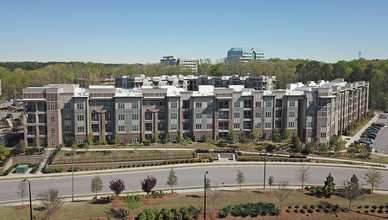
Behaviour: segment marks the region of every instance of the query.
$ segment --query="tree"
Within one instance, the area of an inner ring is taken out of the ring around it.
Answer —
[[[280,132],[278,128],[275,128],[272,133],[272,141],[276,142],[280,142],[281,140],[281,136]]]
[[[283,129],[281,133],[281,137],[282,141],[284,141],[288,139],[290,138],[288,137],[290,137],[292,132],[290,131],[292,130],[287,129]]]
[[[237,170],[237,176],[236,180],[239,185],[240,185],[240,189],[241,191],[242,184],[245,183],[245,176],[243,172],[239,170]]]
[[[215,219],[215,209],[216,211],[215,206],[222,198],[222,191],[219,190],[218,187],[213,187],[209,192],[210,201],[212,205],[213,219]]]
[[[347,199],[349,200],[349,206],[348,208],[350,211],[352,202],[359,198],[362,195],[358,177],[354,174],[353,175],[350,180],[350,181],[348,180],[344,181],[344,189],[342,193],[342,196]]]
[[[156,143],[160,142],[159,134],[160,133],[156,131],[153,135],[152,138],[152,143]]]
[[[140,181],[141,183],[142,190],[147,193],[148,196],[152,191],[152,190],[155,186],[157,182],[157,181],[156,177],[152,176],[150,176],[146,175],[148,176],[144,179]]]
[[[129,212],[132,213],[132,218],[135,219],[134,216],[133,210],[140,207],[141,203],[141,197],[138,195],[126,195],[124,198],[124,199],[126,203],[126,207],[127,207]]]
[[[379,184],[383,183],[381,172],[379,170],[375,169],[371,168],[373,169],[368,169],[365,173],[364,171],[364,175],[363,179],[370,185],[371,185],[371,193],[373,193],[375,187],[378,187]]]
[[[292,138],[292,145],[294,152],[299,153],[301,152],[301,143],[300,139],[298,135],[294,135]]]
[[[233,144],[236,143],[236,138],[234,133],[232,129],[230,129],[227,136],[227,141],[228,139],[229,144]]]
[[[93,145],[93,137],[94,137],[92,133],[89,133],[87,136],[86,144],[87,143],[89,145]]]
[[[57,209],[62,205],[62,201],[60,197],[59,198],[59,194],[58,190],[54,189],[49,189],[45,191],[40,193],[38,197],[46,211],[45,215],[49,218],[54,212]]]
[[[307,155],[312,153],[313,151],[313,147],[312,143],[307,143],[302,151],[302,155],[303,154]]]
[[[177,185],[178,185],[178,176],[177,178],[176,173],[172,167],[169,173],[169,175],[167,179],[167,184],[171,187],[172,191],[172,193],[174,192],[173,189],[174,186]]]
[[[24,198],[27,194],[27,186],[26,182],[24,182],[23,180],[18,184],[17,189],[17,194],[21,197],[22,201],[22,205],[24,205]]]
[[[101,178],[99,176],[95,176],[91,181],[91,191],[96,193],[96,200],[97,198],[97,193],[101,191],[103,187],[103,184]]]
[[[326,178],[326,181],[324,181],[324,186],[323,191],[325,192],[323,192],[326,197],[330,198],[335,192],[335,187],[334,178],[331,174],[330,172],[329,174]]]
[[[268,179],[268,184],[270,185],[270,189],[271,191],[273,184],[274,186],[274,177],[272,176],[271,175]]]
[[[288,189],[288,182],[286,181],[280,181],[277,189],[275,189],[275,196],[279,199],[280,203],[280,210],[282,210],[283,204],[283,203],[291,193],[293,191],[290,189]]]
[[[125,190],[125,181],[119,178],[116,178],[112,180],[109,183],[109,188],[117,195],[115,196],[119,196],[119,194]]]
[[[259,141],[260,137],[260,130],[258,129],[253,129],[252,133],[252,137],[254,141]]]
[[[304,183],[308,181],[310,177],[310,173],[309,171],[310,167],[303,165],[296,171],[296,177],[302,184],[302,189],[304,189]]]

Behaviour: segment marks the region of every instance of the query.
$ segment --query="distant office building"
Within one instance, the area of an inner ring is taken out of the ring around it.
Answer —
[[[75,141],[78,145],[86,142],[88,134],[92,134],[95,143],[111,142],[116,139],[119,143],[128,143],[140,142],[145,139],[152,139],[154,133],[159,133],[161,139],[168,137],[175,142],[179,137],[190,138],[196,141],[201,141],[205,135],[211,138],[225,139],[231,129],[238,139],[242,134],[249,135],[255,130],[263,138],[270,139],[274,128],[291,130],[294,135],[298,135],[303,142],[311,142],[327,144],[333,135],[340,135],[350,124],[367,113],[368,103],[369,83],[363,81],[351,83],[346,82],[342,79],[338,79],[331,82],[324,81],[288,84],[286,89],[257,90],[252,88],[245,88],[244,85],[229,83],[226,87],[211,85],[198,85],[198,91],[178,88],[174,85],[164,85],[157,88],[149,86],[144,86],[128,89],[105,85],[101,86],[90,86],[86,89],[73,84],[53,84],[42,87],[30,87],[23,89],[24,111],[24,140],[25,146],[46,146],[57,147],[63,143],[69,144]],[[209,77],[203,76],[208,81]]]
[[[260,49],[256,50],[255,48],[244,48],[238,47],[240,48],[232,48],[228,51],[226,60],[229,62],[233,61],[234,60],[240,60],[243,62],[247,62],[252,60],[256,60],[260,59],[261,60],[265,59],[265,52]]]
[[[161,59],[161,63],[171,65],[180,65],[187,66],[191,68],[192,72],[197,72],[197,61],[195,58],[189,57],[170,56],[169,56],[165,56]]]

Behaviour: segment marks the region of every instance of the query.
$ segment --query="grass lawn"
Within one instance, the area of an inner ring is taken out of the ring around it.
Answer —
[[[51,219],[74,219],[96,217],[106,217],[105,213],[108,209],[113,208],[117,209],[125,207],[122,203],[118,206],[111,203],[105,204],[91,204],[86,201],[82,202],[77,202],[73,203],[69,202],[64,203],[62,207],[53,215]],[[220,199],[215,204],[215,210],[220,209],[226,205],[250,202],[271,202],[278,205],[279,203],[276,197],[267,190],[266,192],[260,190],[258,191],[252,190],[254,191],[243,190],[245,191],[223,191]],[[198,198],[188,197],[185,195],[198,195],[202,196],[202,193],[183,193],[176,196],[172,196],[167,195],[165,198],[153,201],[150,205],[142,204],[140,208],[135,211],[137,213],[146,208],[155,208],[159,209],[164,208],[176,208],[193,206],[199,208],[203,206],[203,198]],[[339,197],[333,197],[329,199],[313,197],[297,191],[293,191],[289,197],[285,201],[283,206],[285,210],[289,206],[295,206],[327,204],[328,203],[342,207],[347,207],[348,201]],[[353,203],[352,207],[355,211],[359,205],[365,206],[366,205],[372,206],[373,205],[388,205],[388,195],[375,194],[373,195],[365,195]],[[0,219],[6,219],[29,219],[29,211],[28,206],[22,209],[18,209],[14,207],[2,207],[0,210]],[[210,192],[207,209],[210,214],[213,210],[213,206]],[[42,217],[43,212],[34,210],[33,213],[34,216]],[[322,217],[316,216],[320,219],[331,219],[331,217],[335,218],[334,214]],[[297,219],[302,218],[306,218],[306,215],[299,214],[301,216],[293,216]],[[34,205],[34,208],[38,208],[40,205]],[[283,215],[287,215],[284,211]]]
[[[77,160],[78,163],[99,162],[107,162],[130,161],[155,160],[185,159],[189,158],[193,158],[194,151],[162,151],[156,150],[138,151],[134,150],[122,151],[113,151],[104,150],[100,151],[95,151],[77,152],[78,155]],[[57,155],[51,164],[65,164],[72,163],[72,152],[66,151],[60,151]]]

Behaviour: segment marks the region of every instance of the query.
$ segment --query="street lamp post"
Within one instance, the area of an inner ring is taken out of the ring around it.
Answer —
[[[29,193],[30,207],[30,220],[34,219],[33,218],[32,213],[32,207],[31,192],[31,185],[29,180],[28,179],[24,179],[23,182],[28,181],[29,185]]]
[[[72,202],[74,202],[74,161],[78,156],[77,154],[73,157],[72,162]]]
[[[264,190],[266,186],[266,166],[267,154],[265,153],[264,168]]]
[[[204,175],[204,220],[206,220],[206,192],[207,188],[206,190],[207,186],[206,188],[207,183],[207,179],[206,174],[207,176],[208,172],[207,170]]]

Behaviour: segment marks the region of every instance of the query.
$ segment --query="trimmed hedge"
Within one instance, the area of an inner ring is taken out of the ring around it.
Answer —
[[[280,210],[272,203],[264,203],[261,202],[257,203],[244,203],[236,205],[233,207],[232,214],[235,216],[240,216],[245,217],[247,216],[256,217],[259,215],[265,216],[268,215],[276,216],[280,214]]]
[[[63,172],[64,168],[62,167],[55,167],[53,168],[45,168],[45,173],[58,173]]]
[[[61,147],[57,147],[59,148],[56,148],[52,155],[49,159],[48,164],[51,164],[53,161],[56,155],[61,151]]]

